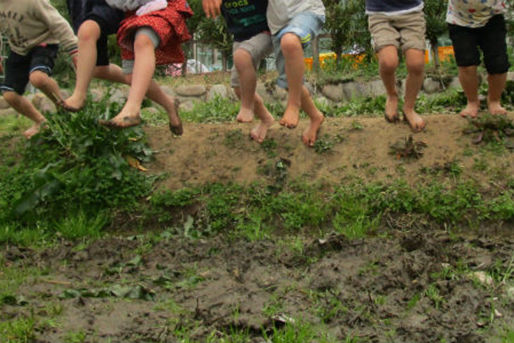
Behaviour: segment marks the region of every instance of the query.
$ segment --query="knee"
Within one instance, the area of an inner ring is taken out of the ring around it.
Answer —
[[[424,73],[424,60],[422,60],[420,61],[407,62],[407,70],[409,74],[419,75]]]
[[[143,50],[150,49],[154,50],[154,46],[152,41],[148,36],[144,34],[141,34],[136,36],[134,43],[134,51],[138,51]]]
[[[95,21],[91,20],[86,20],[79,28],[77,35],[77,36],[80,41],[92,41],[96,42],[99,39],[101,32],[100,26]]]
[[[379,67],[382,72],[390,73],[394,73],[396,70],[398,66],[398,58],[384,58],[379,60]]]
[[[281,43],[280,41],[282,51],[284,55],[286,55],[294,53],[302,49],[301,43],[299,37],[294,34],[290,33],[286,33],[281,39]]]
[[[41,71],[35,70],[37,71],[32,72],[29,77],[29,80],[32,85],[37,88],[41,88],[45,87],[48,83],[49,79],[49,76],[45,73]]]
[[[490,57],[488,56],[486,60],[484,57],[485,66],[488,73],[489,74],[502,74],[508,72],[508,70],[510,66],[507,55],[505,54],[498,54],[498,55]]]
[[[477,74],[477,66],[473,65],[469,66],[459,66],[458,69],[459,73],[462,74],[469,75],[473,75]]]
[[[238,71],[247,69],[248,68],[253,68],[253,64],[251,55],[245,50],[241,49],[237,49],[234,53],[233,57],[235,66]]]
[[[3,96],[6,101],[10,106],[14,107],[14,105],[16,105],[19,100],[20,95],[13,91],[4,91],[3,94]]]

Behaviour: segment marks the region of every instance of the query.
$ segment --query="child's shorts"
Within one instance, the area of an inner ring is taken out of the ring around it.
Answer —
[[[238,42],[235,41],[233,44],[233,53],[235,53],[237,49],[242,49],[246,51],[250,54],[255,69],[257,69],[261,60],[265,58],[265,57],[272,52],[272,42],[270,34],[265,32],[262,32],[244,41]],[[240,87],[240,81],[238,73],[234,65],[231,71],[231,87]]]
[[[405,51],[409,49],[415,49],[424,51],[426,47],[425,40],[425,35],[426,25],[423,11],[391,16],[381,14],[371,14],[368,18],[368,25],[373,41],[373,47],[376,52],[387,46],[394,46]]]
[[[108,46],[108,36],[117,32],[121,22],[124,18],[124,12],[110,7],[107,4],[104,0],[86,0],[84,12],[85,12],[84,19],[81,23],[73,23],[77,32],[79,26],[86,20],[91,20],[96,22],[100,28],[101,34],[97,42],[97,57],[96,66],[105,66],[109,65]]]
[[[35,71],[40,71],[45,73],[51,75],[55,59],[57,57],[58,45],[54,44],[35,46],[27,55],[23,56],[11,51],[6,62],[5,78],[4,82],[0,87],[0,91],[13,91],[21,95],[25,92],[25,88],[29,80],[29,74]]]
[[[277,85],[282,88],[287,89],[288,87],[287,79],[285,71],[285,60],[281,48],[281,38],[287,33],[292,33],[299,37],[304,49],[320,32],[325,21],[325,17],[311,12],[302,12],[291,19],[287,26],[281,29],[277,34],[273,35],[272,40],[274,52],[276,59],[276,67],[279,74]]]
[[[158,34],[150,27],[140,27],[136,32],[134,36],[134,39],[140,35],[146,35],[151,41],[155,49],[159,46],[160,42],[160,38]],[[134,60],[122,60],[122,69],[124,74],[132,74],[134,66]]]
[[[479,46],[483,53],[485,66],[489,74],[502,74],[508,71],[510,66],[508,60],[506,40],[506,25],[503,15],[497,15],[492,17],[485,26],[478,28],[470,28],[449,24],[449,33],[453,44],[456,62],[459,67],[476,66],[480,65],[480,54],[478,48]]]

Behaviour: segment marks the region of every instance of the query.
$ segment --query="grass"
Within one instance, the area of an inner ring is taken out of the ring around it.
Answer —
[[[25,343],[32,342],[35,338],[36,333],[35,328],[36,323],[32,317],[28,317],[26,318],[21,318],[10,320],[0,322],[0,336],[4,338],[2,338],[2,342],[11,343]]]

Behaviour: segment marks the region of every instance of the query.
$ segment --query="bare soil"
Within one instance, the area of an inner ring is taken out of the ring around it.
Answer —
[[[253,124],[206,124],[186,123],[183,136],[169,139],[171,133],[164,127],[149,127],[147,131],[150,145],[156,149],[155,162],[148,167],[152,173],[169,172],[162,186],[172,189],[212,182],[224,182],[231,181],[242,184],[247,184],[265,179],[266,163],[281,158],[289,162],[288,174],[291,179],[303,178],[306,182],[318,182],[337,183],[352,177],[362,178],[366,181],[388,181],[401,177],[412,185],[423,181],[421,170],[429,168],[442,169],[455,162],[462,167],[464,175],[480,182],[486,187],[491,174],[478,172],[473,167],[476,163],[478,147],[472,143],[472,136],[462,133],[469,123],[457,115],[428,115],[427,131],[413,135],[406,124],[402,123],[394,125],[386,123],[383,118],[327,118],[319,134],[321,145],[327,147],[324,152],[316,152],[316,149],[306,147],[301,141],[301,135],[309,122],[302,119],[298,128],[291,130],[276,124],[270,130],[267,137],[271,144],[258,145],[249,138],[249,131]],[[424,142],[427,146],[423,151],[423,156],[417,160],[405,160],[391,153],[391,145],[406,140],[412,134],[415,142]],[[486,156],[488,170],[497,170],[509,175],[514,174],[514,162],[511,154],[508,158],[492,158]]]

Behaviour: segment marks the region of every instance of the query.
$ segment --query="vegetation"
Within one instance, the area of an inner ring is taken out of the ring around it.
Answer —
[[[329,167],[344,170],[336,181],[311,175],[292,176],[294,150],[277,134],[243,153],[259,153],[258,181],[248,184],[219,180],[176,187],[165,186],[166,176],[176,169],[149,173],[144,166],[157,154],[174,154],[174,139],[161,151],[153,151],[147,144],[147,132],[170,132],[153,127],[110,130],[96,123],[117,114],[121,106],[104,101],[92,102],[81,113],[50,113],[47,127],[28,142],[18,136],[30,121],[20,116],[0,115],[0,343],[46,341],[61,342],[198,342],[221,343],[265,342],[282,343],[397,341],[484,341],[513,342],[514,333],[511,323],[514,261],[510,239],[514,217],[514,178],[503,169],[511,161],[512,121],[504,117],[485,116],[470,122],[469,136],[459,138],[466,149],[438,164],[418,167],[430,150],[419,136],[405,137],[391,147],[392,170],[361,163],[358,154],[348,166],[335,163]],[[370,126],[362,114],[383,116],[384,96],[337,103],[320,102],[316,105],[329,117],[352,117],[341,131],[322,132],[309,155],[320,162],[330,161],[353,135],[365,138]],[[239,107],[234,101],[217,97],[180,113],[185,123],[225,123],[233,121]],[[377,67],[375,59],[356,69],[354,59],[341,59],[328,63],[313,85],[345,79],[376,77]],[[416,110],[426,113],[455,113],[466,103],[462,91],[451,89],[436,95],[420,95]],[[234,159],[248,140],[246,129],[232,127],[220,132],[206,131],[207,141],[215,134],[220,148],[234,151]],[[343,5],[327,0],[334,32],[338,34],[337,17],[362,7],[363,1],[347,1]],[[222,21],[201,22],[201,18],[190,23],[193,32],[223,35]],[[167,125],[164,114],[144,109],[142,115],[147,124]],[[502,100],[512,110],[514,91],[510,82]],[[442,62],[437,75],[455,73],[454,65]],[[280,103],[267,106],[276,118],[285,110]],[[406,178],[405,168],[416,168],[415,182]],[[190,2],[195,11],[201,14],[201,1]],[[349,47],[348,42],[337,41],[343,51]],[[387,174],[378,181],[377,171]]]
[[[57,113],[48,117],[48,128],[27,143],[26,147],[20,146],[21,157],[14,151],[3,151],[8,162],[0,167],[2,177],[0,181],[0,221],[7,232],[21,227],[32,226],[42,221],[52,222],[60,219],[67,221],[61,214],[66,213],[72,217],[80,214],[105,224],[105,220],[99,219],[98,214],[109,210],[130,208],[136,205],[142,197],[150,191],[153,178],[140,173],[137,168],[139,161],[148,161],[152,153],[146,145],[143,131],[139,128],[116,131],[109,130],[97,124],[98,115],[109,116],[119,112],[118,104],[107,108],[105,102],[93,104],[79,114]]]
[[[446,11],[448,4],[447,0],[442,1],[440,0],[428,0],[424,2],[424,9],[426,21],[426,36],[430,44],[436,67],[438,68],[440,63],[439,59],[438,48],[438,40],[440,36],[447,32]]]

